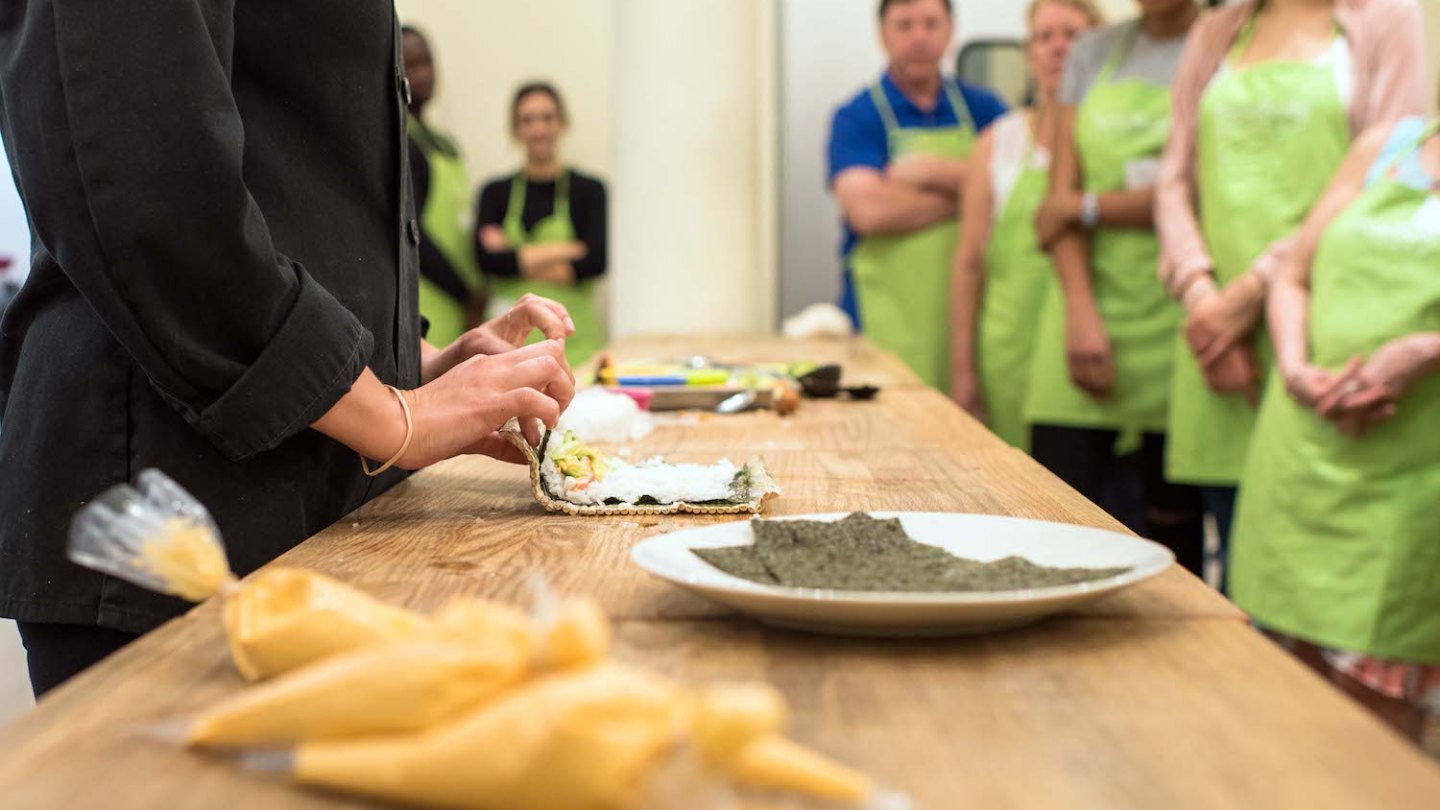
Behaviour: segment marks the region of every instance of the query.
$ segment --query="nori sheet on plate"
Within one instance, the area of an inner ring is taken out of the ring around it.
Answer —
[[[909,538],[898,519],[876,519],[865,513],[855,513],[837,522],[752,520],[754,545],[692,550],[697,556],[726,573],[762,584],[804,588],[863,591],[934,592],[1002,591],[1060,586],[1104,579],[1128,572],[1128,568],[1068,569],[1043,566],[1015,556],[989,562],[970,560]]]

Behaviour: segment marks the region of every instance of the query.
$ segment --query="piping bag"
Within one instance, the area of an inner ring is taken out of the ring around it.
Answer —
[[[270,567],[239,583],[229,567],[220,533],[207,509],[168,477],[153,469],[138,475],[135,486],[117,485],[80,510],[71,524],[68,550],[71,561],[155,591],[198,602],[223,593],[225,630],[235,666],[248,681],[262,680],[339,652],[410,636],[429,627],[431,622],[420,614],[384,603],[352,587],[318,573],[285,567]]]
[[[554,600],[546,591],[538,600],[548,617],[535,621],[514,607],[484,600],[458,600],[434,615],[433,626],[407,639],[364,646],[310,663],[225,699],[185,725],[182,737],[187,745],[206,748],[282,747],[299,743],[421,731],[453,720],[520,685],[525,678],[549,671],[594,665],[609,651],[610,625],[591,599]]]
[[[115,487],[81,511],[72,525],[70,553],[73,560],[149,588],[196,601],[223,594],[225,627],[237,668],[251,680],[270,678],[219,702],[186,724],[178,738],[190,747],[232,750],[249,769],[283,774],[296,783],[405,804],[461,810],[630,810],[732,807],[737,785],[787,800],[825,800],[825,806],[893,810],[910,806],[904,796],[877,790],[867,777],[784,737],[785,701],[767,685],[728,685],[693,691],[644,670],[608,659],[612,630],[602,610],[589,599],[559,599],[539,588],[533,615],[487,600],[459,600],[431,616],[392,607],[331,578],[298,569],[269,568],[239,583],[229,570],[219,533],[205,508],[159,472],[146,471],[133,486]]]
[[[827,807],[876,808],[907,807],[902,797],[877,791],[867,777],[782,737],[783,701],[766,686],[735,686],[693,694],[667,680],[624,664],[605,661],[594,666],[542,676],[448,725],[414,735],[305,743],[285,752],[254,752],[241,760],[252,769],[284,774],[299,784],[415,806],[459,810],[617,810],[706,806],[692,800],[708,794],[714,807],[731,807],[724,799],[731,784],[777,794],[827,801]]]

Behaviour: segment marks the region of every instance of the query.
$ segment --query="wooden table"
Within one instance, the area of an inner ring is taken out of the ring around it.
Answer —
[[[794,735],[909,792],[919,808],[1433,808],[1440,804],[1440,768],[1250,629],[1238,610],[1179,568],[1074,615],[1014,633],[949,641],[885,642],[816,637],[768,629],[648,577],[627,561],[631,545],[658,533],[719,518],[572,518],[542,514],[530,498],[522,471],[482,459],[459,459],[426,471],[299,546],[281,561],[331,573],[399,603],[429,610],[461,594],[523,600],[529,575],[543,572],[562,590],[595,595],[618,621],[618,655],[688,680],[765,679],[781,689],[794,707]],[[920,386],[898,362],[860,341],[789,343],[768,339],[642,339],[620,344],[621,358],[660,358],[705,353],[726,361],[842,361],[849,375],[887,386],[876,403],[807,402],[794,418],[756,413],[661,428],[634,450],[699,460],[759,451],[785,490],[771,514],[872,509],[987,512],[1116,528],[1114,521],[1018,452],[1008,449],[941,396]],[[143,639],[61,689],[0,734],[0,804],[7,808],[308,808],[364,806],[253,778],[232,766],[137,739],[136,727],[195,711],[243,685],[227,659],[215,605],[204,605]]]

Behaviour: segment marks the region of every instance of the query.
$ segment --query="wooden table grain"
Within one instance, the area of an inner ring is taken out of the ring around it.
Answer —
[[[618,623],[617,655],[693,682],[759,678],[780,687],[794,707],[794,735],[910,793],[918,808],[1285,808],[1434,807],[1440,794],[1440,768],[1254,632],[1232,605],[1179,568],[1072,615],[1013,633],[948,641],[880,642],[810,636],[768,629],[649,577],[628,562],[630,547],[657,533],[731,518],[691,517],[594,519],[544,514],[531,500],[523,470],[472,457],[447,462],[415,477],[294,549],[281,562],[322,570],[397,603],[429,610],[463,594],[523,602],[531,575],[544,574],[559,590],[595,595]],[[895,360],[861,341],[793,343],[764,338],[649,338],[619,344],[616,356],[661,359],[699,353],[742,362],[807,360],[845,362],[848,373],[886,385],[875,403],[808,402],[791,418],[766,413],[666,421],[631,451],[700,460],[760,453],[786,491],[769,510],[775,515],[860,509],[981,512],[1118,528],[1113,520],[1023,455],[1005,446],[939,394],[919,386]],[[0,805],[8,807],[200,808],[365,806],[255,778],[224,762],[180,752],[146,738],[143,729],[193,712],[242,686],[226,655],[216,604],[204,604],[67,684],[0,733]]]

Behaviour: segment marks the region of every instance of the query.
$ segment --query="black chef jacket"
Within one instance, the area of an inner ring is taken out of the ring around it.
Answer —
[[[399,475],[365,479],[355,452],[306,427],[338,401],[367,364],[385,383],[418,386],[417,227],[407,170],[403,68],[393,4],[382,0],[7,0],[0,4],[0,120],[11,166],[30,219],[35,249],[30,277],[0,323],[0,614],[24,621],[90,624],[144,632],[185,608],[181,603],[77,567],[64,556],[69,519],[87,499],[151,466],[163,470],[210,507],[223,533],[232,565],[242,575],[259,567],[399,480]]]

